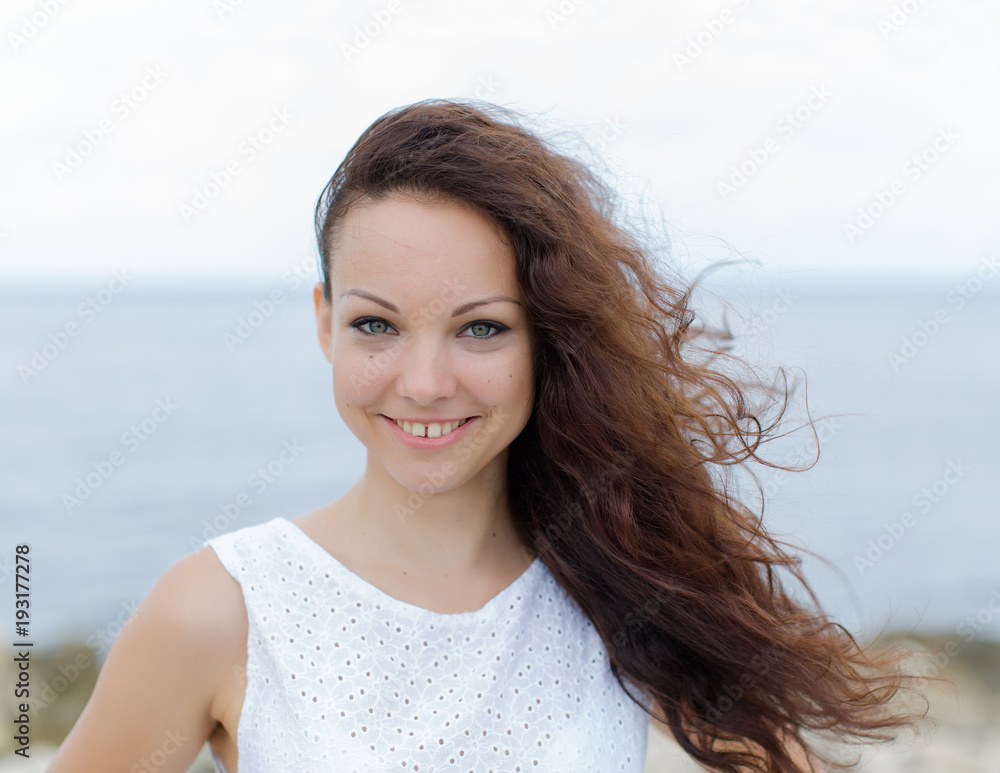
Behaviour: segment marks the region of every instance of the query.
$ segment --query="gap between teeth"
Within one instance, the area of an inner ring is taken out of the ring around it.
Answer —
[[[394,420],[397,425],[402,428],[405,432],[414,436],[433,438],[440,437],[448,434],[464,424],[469,419],[463,419],[455,422],[433,423],[426,425],[419,423],[412,423],[407,421],[401,422]]]

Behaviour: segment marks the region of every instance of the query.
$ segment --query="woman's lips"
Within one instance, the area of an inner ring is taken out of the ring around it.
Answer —
[[[465,423],[445,435],[437,437],[419,437],[406,432],[403,428],[399,426],[393,418],[382,415],[389,427],[391,432],[402,442],[409,447],[416,448],[438,448],[450,444],[466,433],[468,427],[474,424],[477,416],[468,417]]]

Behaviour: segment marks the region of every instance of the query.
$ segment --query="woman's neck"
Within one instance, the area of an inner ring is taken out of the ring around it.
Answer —
[[[369,464],[365,473],[334,505],[337,532],[355,558],[370,565],[396,569],[416,578],[469,578],[498,572],[505,575],[513,567],[525,568],[534,556],[523,544],[514,526],[506,496],[506,481],[494,473],[493,478],[474,478],[451,490],[435,493],[414,492],[402,486],[378,465]]]

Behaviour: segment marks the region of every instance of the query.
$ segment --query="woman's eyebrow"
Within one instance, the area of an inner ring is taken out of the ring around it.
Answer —
[[[474,308],[479,306],[497,302],[510,302],[518,305],[522,305],[520,302],[508,296],[502,295],[496,295],[484,299],[468,302],[454,309],[451,315],[453,317],[459,316]],[[397,307],[389,302],[364,290],[356,289],[349,289],[340,295],[338,299],[342,298],[347,295],[354,295],[368,299],[382,306],[392,312],[398,314],[400,313]]]

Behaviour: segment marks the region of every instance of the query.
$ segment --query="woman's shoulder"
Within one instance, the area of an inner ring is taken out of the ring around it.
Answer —
[[[232,673],[234,664],[245,664],[245,652],[248,623],[242,589],[210,546],[205,545],[174,560],[160,576],[135,613],[137,621],[145,616],[142,627],[147,635],[159,639],[171,648],[170,654],[175,661],[190,667],[211,690],[213,706]]]
[[[181,770],[182,760],[192,760],[202,745],[231,712],[242,677],[238,667],[245,664],[245,640],[247,627],[240,588],[207,546],[179,558],[163,572],[123,626],[99,670],[97,683],[86,707],[53,762],[52,771],[86,771],[101,769],[125,770],[136,759],[149,756],[150,751],[162,746],[164,728],[170,728],[176,740],[178,754],[165,765],[164,770]]]
[[[161,575],[137,611],[141,615],[144,607],[150,618],[148,625],[173,641],[178,648],[177,657],[194,658],[201,662],[201,669],[210,668],[214,677],[216,667],[225,668],[245,647],[248,624],[242,590],[210,546],[206,545],[174,561]]]
[[[246,617],[240,585],[227,570],[217,553],[209,544],[204,546],[176,560],[163,574],[157,584],[162,586],[161,603],[169,607],[176,607],[175,614],[182,615],[200,633],[211,637],[208,642],[221,643],[219,639],[230,633],[234,624],[241,618],[246,623]]]
[[[197,656],[202,676],[211,686],[211,716],[222,722],[245,681],[246,645],[249,623],[241,586],[227,569],[211,546],[206,545],[176,560],[160,578],[157,598],[159,627],[163,629],[172,628],[180,646]]]
[[[234,704],[242,703],[242,691],[246,681],[247,641],[249,622],[242,588],[210,545],[205,545],[177,562],[171,569],[177,568],[176,583],[180,589],[180,597],[185,597],[195,606],[198,631],[212,664],[211,678],[214,684],[211,713],[213,718],[224,723]]]

